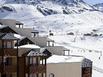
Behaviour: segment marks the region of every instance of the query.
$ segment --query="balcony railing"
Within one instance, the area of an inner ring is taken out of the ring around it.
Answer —
[[[4,65],[4,71],[7,72],[16,72],[17,70],[17,65]]]
[[[2,49],[0,47],[0,56],[2,56],[3,52],[3,50],[5,55],[16,56],[17,54],[17,49],[10,48],[6,48]]]
[[[14,72],[18,71],[17,70],[17,65],[2,65],[1,63],[0,68],[0,73],[1,71],[9,73]]]
[[[43,65],[39,64],[41,65],[30,65],[26,66],[26,72],[30,71],[28,72],[32,73],[42,73],[46,71],[46,67],[47,66]]]

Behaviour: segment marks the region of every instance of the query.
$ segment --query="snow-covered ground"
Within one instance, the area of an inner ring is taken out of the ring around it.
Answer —
[[[94,70],[93,69],[92,74],[93,72],[92,77],[103,77],[103,73],[101,73],[97,71]]]

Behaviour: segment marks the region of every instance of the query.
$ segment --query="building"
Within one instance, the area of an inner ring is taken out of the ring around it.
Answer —
[[[19,48],[17,45],[15,48],[15,43],[18,42],[19,39],[13,36],[15,35],[12,33],[0,33],[0,77],[33,77],[35,74],[35,77],[40,77],[39,75],[41,75],[41,77],[47,77],[46,76],[46,54],[40,53],[38,47],[36,46],[34,50],[28,50],[25,48]],[[22,51],[25,50],[27,51]]]
[[[39,36],[39,32],[38,31],[31,28],[27,28],[23,27],[23,23],[20,22],[15,20],[9,19],[0,19],[0,23],[1,23],[3,27],[1,28],[7,27],[8,27],[14,31],[18,34],[22,36],[25,36],[29,39],[35,44],[39,45],[41,47],[46,47],[47,46],[47,42],[52,40],[47,37],[43,36],[44,37]],[[7,32],[7,28],[5,29]],[[1,32],[3,31],[2,29]]]
[[[22,23],[18,21],[9,19],[0,19],[0,56],[0,77],[69,77],[67,76],[74,77],[91,77],[92,75],[92,62],[89,60],[83,57],[77,56],[70,56],[69,53],[70,50],[65,48],[66,47],[60,46],[55,46],[55,41],[50,39],[47,37],[43,37],[39,36],[39,32],[38,31],[31,28],[24,28]],[[48,59],[46,63],[46,61],[47,57]]]
[[[89,60],[83,57],[77,56],[66,56],[55,55],[51,56],[51,57],[47,59],[47,77],[92,77],[92,61]]]
[[[27,37],[23,36],[24,34],[23,33],[28,32],[26,28],[25,30],[23,28],[23,24],[19,22],[13,20],[9,20],[8,19],[4,20],[0,20],[1,24],[2,23],[0,27],[0,77],[35,77],[33,76],[38,77],[46,77],[46,61],[47,55],[45,53],[41,53],[40,51],[40,47],[34,44],[34,42],[33,42],[29,39]],[[19,33],[22,34],[23,34],[22,36],[21,34],[20,36]],[[20,32],[18,31],[20,30],[22,31]],[[23,31],[24,30],[24,31],[25,32],[21,32]],[[5,25],[10,25],[8,26]],[[16,26],[13,26],[14,25]]]

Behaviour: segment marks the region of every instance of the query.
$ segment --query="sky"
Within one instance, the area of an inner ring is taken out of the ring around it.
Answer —
[[[82,0],[92,5],[95,4],[99,3],[103,3],[103,0]]]
[[[103,3],[103,0],[82,0],[90,4],[91,5],[99,3]],[[7,0],[0,0],[0,3],[2,1],[3,2]],[[11,1],[12,1],[13,0],[11,0]]]

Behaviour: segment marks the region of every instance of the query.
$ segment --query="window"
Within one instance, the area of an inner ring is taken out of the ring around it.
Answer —
[[[50,72],[49,77],[54,77],[54,75],[55,74],[51,73]]]
[[[7,48],[12,48],[12,42],[7,42]]]
[[[4,56],[4,64],[7,65],[11,65],[12,63],[12,58]]]
[[[64,55],[67,56],[69,55],[69,50],[64,50]]]
[[[12,41],[5,41],[4,44],[4,48],[12,48],[13,46],[13,45]]]

